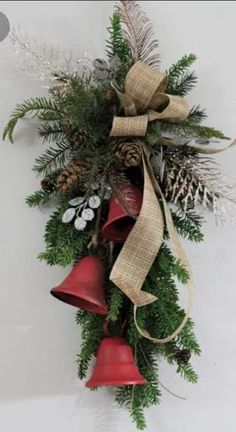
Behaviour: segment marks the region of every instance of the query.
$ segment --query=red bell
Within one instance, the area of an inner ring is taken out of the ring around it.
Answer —
[[[108,309],[105,302],[104,281],[105,275],[104,268],[100,260],[95,257],[89,256],[80,260],[72,269],[70,273],[60,285],[51,290],[51,294],[62,301],[81,309],[103,315],[108,314]]]
[[[138,216],[140,212],[142,204],[142,194],[138,188],[133,185],[127,186],[124,190],[120,189],[120,193],[124,202],[124,206],[116,199],[114,195],[110,198],[108,219],[102,229],[102,234],[104,238],[110,241],[119,242],[124,242],[128,236],[133,227],[135,220],[133,217]]]
[[[145,384],[146,380],[139,372],[137,367],[134,362],[133,354],[131,349],[122,338],[104,338],[99,346],[95,366],[90,380],[86,383],[86,387],[109,386],[119,386],[139,384]]]

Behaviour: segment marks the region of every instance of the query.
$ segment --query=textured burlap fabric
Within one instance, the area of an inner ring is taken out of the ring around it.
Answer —
[[[155,109],[155,96],[159,93],[163,93],[167,83],[167,75],[139,61],[131,67],[126,77],[125,84],[125,94],[130,96],[134,103],[138,111],[143,111],[150,107],[151,108]]]
[[[188,301],[186,310],[185,315],[182,321],[173,333],[162,339],[158,339],[153,337],[144,329],[140,328],[137,321],[137,306],[134,307],[134,320],[137,328],[140,333],[144,337],[156,343],[163,344],[171,341],[178,335],[185,325],[191,313],[193,302],[195,289],[194,284],[191,268],[184,250],[181,244],[173,222],[170,210],[168,205],[163,195],[158,183],[153,175],[151,173],[151,179],[158,196],[161,197],[163,206],[164,214],[166,225],[169,235],[169,240],[173,255],[176,257],[187,271],[189,276],[189,279],[186,285],[188,297]]]
[[[151,303],[157,299],[154,296],[141,290],[144,281],[162,243],[164,226],[163,221],[163,214],[147,170],[145,161],[143,155],[144,179],[144,185],[143,202],[141,210],[137,220],[124,245],[111,271],[110,278],[131,300],[135,305],[142,306]]]
[[[159,119],[164,119],[177,122],[182,121],[189,115],[189,108],[185,98],[178,96],[168,95],[164,93],[167,81],[167,76],[159,71],[138,61],[132,67],[128,73],[125,82],[125,93],[121,93],[113,83],[113,87],[116,91],[125,112],[126,120],[124,123],[124,117],[114,117],[112,128],[110,135],[115,136],[145,136],[148,122]],[[125,124],[126,133],[123,135],[121,131]],[[147,114],[147,118],[136,113]]]
[[[148,115],[144,114],[146,115],[142,115],[133,117],[114,117],[112,128],[110,135],[113,136],[145,136],[147,128],[148,120]]]
[[[194,285],[191,270],[185,253],[182,247],[175,229],[169,208],[163,196],[160,188],[153,174],[149,161],[148,152],[143,145],[144,152],[143,157],[144,181],[143,203],[140,214],[119,255],[111,271],[110,278],[130,299],[134,304],[134,319],[137,329],[144,337],[149,339],[156,343],[164,343],[168,342],[177,336],[184,326],[190,314],[192,306],[194,291]],[[153,263],[163,241],[164,223],[164,218],[168,229],[171,247],[174,255],[188,271],[189,275],[189,280],[187,285],[188,291],[188,304],[186,313],[183,320],[173,334],[163,339],[157,339],[152,337],[146,330],[139,327],[136,316],[137,312],[137,307],[146,305],[158,299],[154,296],[146,292],[141,290],[146,277]],[[163,207],[162,211],[157,195],[161,198]]]

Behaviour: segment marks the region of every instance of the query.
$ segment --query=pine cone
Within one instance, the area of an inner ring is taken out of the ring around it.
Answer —
[[[85,166],[77,159],[72,159],[69,163],[57,178],[57,182],[56,186],[59,191],[64,193],[69,191],[77,187],[81,177],[85,170]]]
[[[122,161],[125,166],[126,167],[137,166],[140,164],[141,160],[141,152],[140,145],[136,142],[128,142],[130,143],[124,142],[126,143],[119,143],[116,148],[116,155],[118,159]]]
[[[182,363],[187,364],[189,361],[191,357],[191,354],[189,350],[187,349],[181,349],[183,350],[178,350],[176,354],[176,359],[178,363]]]
[[[51,179],[47,177],[45,177],[41,182],[41,189],[46,192],[51,193],[55,188],[55,180]]]

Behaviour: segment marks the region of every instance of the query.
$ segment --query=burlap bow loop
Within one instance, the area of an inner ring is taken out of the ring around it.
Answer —
[[[164,92],[167,82],[167,75],[145,64],[138,61],[132,66],[127,75],[125,81],[125,94],[129,96],[133,101],[138,111],[144,111],[150,108],[155,109],[157,106],[156,99],[159,94]]]
[[[165,94],[164,92],[167,82],[167,75],[139,61],[138,61],[130,69],[126,77],[124,87],[124,93],[121,92],[113,85],[123,107],[126,117],[114,117],[110,136],[143,136],[146,134],[148,122],[158,119],[165,119],[169,121],[181,121],[185,120],[189,113],[189,108],[185,99],[181,97]],[[138,116],[138,113],[143,114]]]

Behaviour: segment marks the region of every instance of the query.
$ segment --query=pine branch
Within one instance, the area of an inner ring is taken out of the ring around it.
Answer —
[[[207,115],[205,109],[201,109],[199,105],[193,107],[192,108],[189,113],[188,117],[188,121],[189,121],[192,123],[200,124],[205,118],[206,120]]]
[[[195,62],[197,58],[196,55],[192,53],[188,55],[184,55],[177,63],[172,65],[168,71],[166,72],[168,76],[168,80],[166,89],[166,93],[173,94],[178,94],[175,91],[181,81],[182,77],[186,76],[186,72],[189,67]]]
[[[135,398],[135,394],[137,389],[137,386],[133,386],[134,398],[133,406],[130,410],[131,417],[136,426],[138,430],[145,430],[147,426],[144,414],[144,411],[141,405],[142,404],[136,404]]]
[[[173,268],[172,274],[177,277],[177,278],[182,284],[186,284],[188,282],[189,278],[189,274],[183,265],[182,265],[180,260],[179,259],[175,259],[175,262]]]
[[[167,131],[174,134],[182,136],[188,138],[210,138],[229,139],[229,138],[225,136],[223,132],[212,127],[202,126],[191,121],[188,120],[188,119],[181,123],[178,123],[162,122],[162,130],[163,132]]]
[[[180,209],[176,212],[175,213],[172,209],[172,216],[174,224],[178,232],[182,237],[186,238],[191,241],[198,242],[203,241],[204,237],[203,233],[201,231],[202,218],[195,213],[193,212],[185,212],[185,213]]]
[[[48,143],[52,142],[53,141],[61,141],[65,139],[66,139],[67,135],[65,127],[62,123],[57,121],[58,122],[46,122],[40,125],[39,129],[38,127],[38,132],[39,136],[43,138],[43,142]]]
[[[201,350],[193,330],[194,328],[194,324],[191,319],[188,319],[187,323],[186,324],[180,333],[177,338],[178,345],[182,348],[186,348],[193,354],[197,356],[201,356]]]
[[[182,284],[186,284],[187,283],[189,279],[189,275],[185,268],[181,265],[180,260],[177,259],[171,255],[169,250],[163,246],[158,258],[158,263],[161,272],[167,272],[171,271],[172,276],[176,276],[178,279]]]
[[[177,368],[177,373],[178,373],[186,380],[194,384],[197,383],[198,379],[198,377],[196,373],[193,369],[191,365],[188,363],[186,364],[179,364]]]
[[[187,72],[183,73],[182,76],[173,83],[172,82],[172,87],[169,83],[169,90],[167,87],[167,93],[175,95],[182,96],[182,97],[186,95],[193,89],[197,82],[197,78],[194,72],[194,71]]]
[[[118,12],[115,12],[111,18],[110,19],[110,25],[108,28],[109,38],[106,42],[106,54],[107,52],[109,58],[116,56],[119,58],[122,64],[127,66],[129,62],[130,51],[129,46],[126,40],[124,39],[121,24],[120,16]]]
[[[140,60],[145,63],[151,66],[155,67],[159,67],[159,54],[157,50],[159,45],[158,41],[155,37],[155,32],[152,23],[137,3],[136,1],[120,0],[117,4],[117,9],[120,15],[121,21],[124,25],[124,35],[130,45],[133,59],[135,61]]]
[[[49,173],[54,169],[58,169],[64,166],[71,154],[71,143],[67,140],[65,140],[57,143],[57,147],[51,147],[48,149],[40,156],[35,160],[35,164],[33,170],[40,174],[44,173],[45,175]]]
[[[128,408],[132,419],[136,426],[138,430],[144,430],[146,427],[146,423],[144,415],[144,410],[142,404],[142,402],[138,400],[137,395],[137,387],[139,386],[122,386],[124,387],[119,387],[116,392],[116,401],[120,404],[118,405],[124,406]]]
[[[19,119],[29,116],[32,118],[38,117],[40,119],[44,119],[48,115],[52,116],[57,119],[61,118],[62,114],[61,108],[55,103],[50,99],[44,97],[39,98],[29,99],[22,103],[17,105],[15,110],[13,112],[9,121],[4,130],[3,135],[3,139],[8,138],[13,144],[13,133],[17,123]]]
[[[121,311],[122,307],[123,306],[125,297],[121,290],[115,286],[111,281],[109,284],[110,297],[109,300],[109,310],[108,317],[113,321],[117,320]]]
[[[51,216],[46,225],[44,237],[46,245],[46,250],[38,255],[39,260],[45,260],[50,265],[58,265],[64,267],[70,264],[80,257],[87,253],[87,246],[91,237],[91,233],[87,231],[78,233],[72,224],[66,224],[62,223],[62,215],[68,207],[68,203],[67,202],[57,208]]]
[[[52,198],[52,194],[53,193],[44,191],[42,189],[33,193],[26,198],[26,204],[30,207],[35,207],[46,204],[50,202]]]
[[[103,329],[102,331],[104,321],[104,317],[100,316],[96,314],[92,314],[83,311],[82,314],[79,310],[76,317],[76,321],[82,326],[82,341],[80,353],[77,357],[78,371],[78,375],[80,379],[83,379],[86,375],[89,365],[92,356],[96,353],[98,346],[100,342],[103,338]],[[81,319],[81,315],[84,315],[84,319]]]

